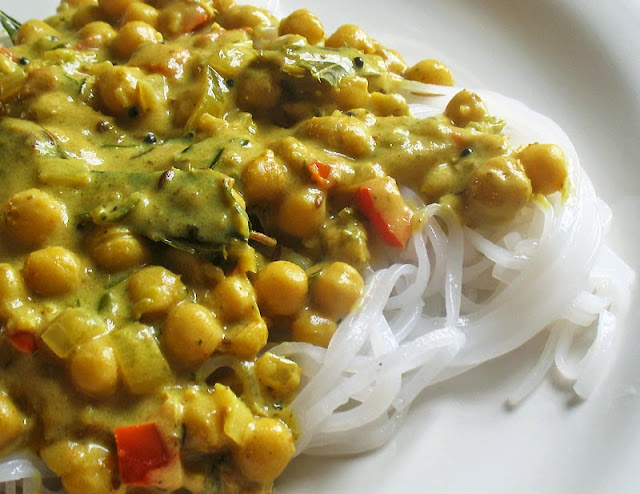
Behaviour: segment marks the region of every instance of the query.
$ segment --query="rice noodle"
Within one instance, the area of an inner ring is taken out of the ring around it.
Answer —
[[[303,344],[285,343],[271,350],[296,360],[302,367],[305,383],[292,405],[301,430],[297,453],[320,454],[351,454],[376,448],[391,438],[414,399],[423,389],[470,370],[484,362],[514,350],[544,330],[550,334],[538,363],[508,400],[514,406],[532,392],[554,365],[582,399],[588,397],[602,380],[615,353],[616,336],[620,331],[620,320],[629,305],[629,290],[635,275],[629,267],[603,244],[611,214],[609,208],[597,197],[568,138],[557,125],[518,102],[488,91],[476,91],[489,107],[490,113],[510,122],[504,130],[515,146],[537,141],[561,145],[569,161],[572,192],[564,199],[557,194],[529,205],[504,233],[487,236],[458,224],[448,211],[434,204],[426,207],[421,229],[415,233],[407,250],[390,255],[389,267],[373,272],[368,278],[361,306],[340,324],[327,350]],[[461,88],[444,88],[404,80],[400,89],[410,101],[414,115],[422,117],[440,114],[448,101]],[[588,350],[573,364],[569,356],[575,337],[587,338],[593,334]],[[403,192],[415,202],[415,193]]]

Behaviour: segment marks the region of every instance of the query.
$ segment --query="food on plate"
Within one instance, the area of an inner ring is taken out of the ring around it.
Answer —
[[[450,69],[430,58],[411,66],[356,25],[346,24],[329,34],[315,15],[301,8],[279,20],[267,10],[226,0],[65,0],[51,19],[20,22],[1,12],[0,19],[15,45],[0,50],[1,237],[0,248],[0,453],[0,480],[27,493],[43,477],[59,477],[66,492],[268,492],[296,453],[352,453],[380,446],[391,436],[411,402],[422,389],[518,347],[540,331],[549,331],[549,342],[539,364],[514,399],[524,397],[553,362],[573,379],[577,394],[587,396],[601,375],[633,273],[601,243],[609,214],[580,168],[572,146],[558,127],[520,104],[491,93],[456,87]],[[592,347],[577,367],[566,358],[574,336],[594,331]]]

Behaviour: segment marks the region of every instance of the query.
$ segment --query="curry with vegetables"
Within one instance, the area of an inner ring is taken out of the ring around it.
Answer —
[[[2,22],[15,45],[0,49],[0,165],[2,214],[0,252],[0,449],[5,453],[25,449],[38,453],[70,493],[161,490],[189,492],[266,493],[295,454],[296,420],[289,407],[303,378],[299,364],[269,352],[271,344],[290,339],[327,347],[339,321],[356,308],[364,286],[363,275],[387,249],[403,249],[420,222],[419,203],[442,203],[470,227],[484,228],[510,221],[534,196],[563,190],[567,172],[564,156],[557,147],[538,143],[515,150],[501,132],[504,122],[490,116],[480,97],[464,89],[453,98],[442,116],[413,118],[402,88],[406,80],[452,86],[451,71],[439,61],[424,60],[408,68],[400,55],[377,42],[355,25],[343,25],[328,37],[319,19],[307,10],[297,10],[280,21],[265,10],[224,0],[66,0],[49,20],[20,23],[2,12]],[[411,188],[414,200],[400,192]]]

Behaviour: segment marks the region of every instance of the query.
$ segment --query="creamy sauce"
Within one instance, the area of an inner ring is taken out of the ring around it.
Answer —
[[[442,116],[416,120],[399,91],[405,78],[451,85],[449,69],[431,60],[407,68],[401,57],[349,24],[327,38],[318,18],[299,10],[280,23],[267,11],[228,2],[192,1],[77,0],[64,2],[51,20],[25,22],[15,34],[16,45],[0,53],[0,202],[4,204],[0,261],[0,319],[2,323],[0,391],[0,449],[28,448],[41,456],[70,492],[117,492],[133,487],[200,492],[267,492],[295,452],[296,422],[288,407],[301,381],[299,365],[266,352],[267,344],[291,339],[326,346],[340,320],[355,307],[364,287],[360,272],[375,261],[376,246],[403,247],[416,224],[414,205],[404,201],[399,188],[411,188],[425,203],[442,202],[471,227],[484,228],[511,220],[534,195],[562,190],[566,176],[564,158],[555,147],[537,144],[515,151],[501,132],[504,123],[490,116],[477,96],[464,90],[454,97]]]

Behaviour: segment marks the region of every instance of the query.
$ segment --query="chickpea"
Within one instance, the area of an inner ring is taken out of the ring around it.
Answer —
[[[145,315],[156,315],[165,313],[169,310],[186,296],[186,290],[179,277],[167,269],[160,266],[150,266],[142,269],[130,277],[128,288],[130,297],[132,301],[134,316],[138,319]]]
[[[248,360],[252,359],[263,349],[267,342],[269,334],[267,326],[262,317],[252,320],[245,324],[240,328],[236,330],[235,334],[231,337],[229,346],[224,351],[239,358]]]
[[[184,364],[193,365],[201,363],[213,353],[219,346],[222,340],[223,332],[222,326],[210,311],[202,305],[190,302],[182,302],[171,309],[165,322],[163,336],[165,346],[171,354]]]
[[[376,115],[381,116],[402,116],[409,115],[409,107],[406,100],[402,95],[396,94],[383,94],[375,91],[371,96],[368,108]]]
[[[8,316],[14,306],[21,305],[21,299],[26,299],[26,293],[22,277],[12,266],[6,263],[0,263],[0,317],[5,318]]]
[[[308,282],[306,273],[302,268],[288,261],[276,261],[266,265],[258,274],[254,284],[260,308],[273,315],[280,315],[285,316],[297,314],[304,306],[308,289]]]
[[[300,9],[295,11],[285,18],[281,20],[278,31],[279,36],[290,34],[295,34],[300,35],[306,38],[308,43],[314,45],[321,43],[324,39],[325,33],[324,28],[318,17],[307,9]]]
[[[121,22],[124,24],[134,21],[141,21],[155,28],[157,27],[159,13],[157,9],[150,5],[139,1],[135,1],[129,5],[121,18]]]
[[[288,136],[274,143],[274,151],[279,158],[282,158],[288,167],[294,169],[301,169],[307,166],[310,152],[306,145],[296,138],[292,136]]]
[[[338,84],[333,90],[333,96],[339,108],[343,110],[347,110],[357,108],[362,108],[366,106],[370,97],[368,90],[368,82],[366,78],[357,76],[355,77],[342,78]]]
[[[16,407],[10,398],[5,393],[0,393],[0,449],[3,449],[19,437],[26,425],[26,420],[24,416]]]
[[[374,142],[365,124],[357,118],[342,115],[337,112],[333,116],[313,117],[307,122],[303,129],[306,134],[319,140],[329,148],[354,158],[362,157],[370,153],[374,148]]]
[[[25,260],[23,275],[28,287],[38,295],[51,296],[67,294],[76,290],[82,280],[83,269],[79,260],[74,253],[62,247],[54,246],[31,252]]]
[[[282,198],[286,193],[290,180],[290,176],[286,165],[276,158],[272,150],[267,150],[247,165],[243,171],[244,190],[245,194],[250,201],[256,201],[275,202]]]
[[[295,447],[291,431],[281,420],[273,418],[262,417],[256,419],[249,424],[244,444],[233,451],[234,462],[244,475],[258,482],[264,483],[272,481],[279,476],[295,454]]]
[[[469,122],[482,120],[489,112],[480,97],[476,94],[467,90],[462,90],[455,95],[447,105],[444,113],[457,127],[465,127]]]
[[[337,328],[336,321],[313,309],[304,309],[293,322],[291,326],[291,333],[292,341],[297,341],[309,343],[322,347],[327,347]]]
[[[110,25],[103,21],[95,21],[87,24],[79,31],[79,35],[84,39],[86,43],[92,47],[96,48],[108,45],[111,40],[116,37],[116,30]]]
[[[568,166],[567,161],[561,148],[556,145],[550,144],[546,144],[535,143],[529,145],[518,153],[518,157],[524,168],[527,175],[531,181],[532,187],[534,193],[549,194],[561,190],[564,186],[568,173]]]
[[[300,384],[301,370],[297,363],[269,352],[266,352],[255,361],[255,369],[256,375],[263,386],[267,387],[274,395],[285,397],[297,390]]]
[[[112,44],[112,48],[118,56],[125,58],[129,58],[133,52],[143,44],[152,43],[158,43],[162,42],[163,38],[161,34],[151,26],[145,22],[139,21],[131,21],[122,26],[119,31]]]
[[[61,440],[43,447],[39,453],[49,468],[61,478],[64,489],[68,494],[84,494],[88,493],[99,494],[124,494],[125,486],[115,489],[112,480],[114,473],[114,462],[109,450],[100,445],[92,443],[83,443],[67,440]]]
[[[224,12],[220,21],[223,26],[227,29],[235,29],[248,27],[253,29],[267,27],[276,25],[277,19],[271,13],[264,9],[248,5],[233,5]]]
[[[201,453],[213,453],[227,445],[228,440],[224,432],[224,412],[218,405],[214,394],[207,390],[203,391],[190,388],[185,391],[183,399],[184,407],[183,423],[186,430],[186,438],[185,449]]]
[[[489,159],[475,171],[464,193],[464,201],[465,207],[464,218],[467,223],[472,226],[485,223],[496,223],[512,219],[516,214],[530,199],[532,192],[531,183],[520,163],[510,157],[498,156]]]
[[[90,240],[88,249],[90,254],[93,259],[101,268],[111,272],[119,271],[141,266],[149,262],[151,257],[150,250],[143,238],[132,233],[128,228],[121,226],[108,226],[97,230]]]
[[[118,380],[118,366],[113,348],[107,344],[105,338],[96,338],[82,345],[71,355],[69,362],[69,372],[72,383],[78,390],[92,397],[103,398],[110,396],[115,392]]]
[[[139,103],[138,90],[138,83],[143,74],[138,68],[119,66],[107,67],[98,77],[95,86],[98,98],[106,112],[117,117],[126,117],[132,107],[137,107]]]
[[[277,219],[278,227],[284,232],[297,238],[303,239],[308,238],[319,232],[326,218],[326,199],[324,193],[318,189],[310,188],[300,188],[290,193],[285,197],[278,210]]]
[[[400,75],[404,73],[407,68],[406,62],[400,53],[395,50],[387,48],[379,45],[375,53],[375,54],[381,56],[384,61],[387,68],[390,72]]]
[[[336,319],[339,319],[347,315],[352,309],[361,296],[364,288],[364,282],[357,270],[348,264],[341,262],[334,262],[320,272],[313,281],[310,292],[313,301],[316,306]]]
[[[405,71],[404,76],[407,80],[412,80],[428,84],[432,84],[444,86],[454,86],[454,81],[453,76],[449,68],[439,60],[427,59],[417,63]]]
[[[207,22],[213,16],[214,11],[209,1],[174,1],[160,9],[157,25],[159,30],[167,37],[173,38],[179,35],[191,32],[197,29]]]
[[[281,96],[281,89],[275,73],[271,70],[258,68],[248,68],[238,80],[236,98],[240,107],[249,111],[259,112],[268,110],[274,107],[279,103]]]
[[[60,37],[60,33],[53,27],[41,20],[28,20],[21,25],[16,34],[16,44],[32,44],[46,36],[55,36]]]
[[[211,294],[211,298],[215,312],[228,321],[236,321],[249,315],[256,303],[254,289],[245,274],[226,277],[218,283],[217,283]]]
[[[72,25],[77,29],[90,23],[102,21],[104,16],[101,8],[95,4],[85,4],[78,7],[73,14],[71,21]]]
[[[325,46],[335,48],[341,48],[346,46],[354,48],[368,54],[372,53],[376,50],[375,43],[363,29],[358,26],[350,24],[346,24],[339,27],[325,42]]]
[[[129,7],[140,0],[98,0],[98,4],[106,14],[108,16],[113,19],[117,19],[124,14]]]
[[[57,199],[40,189],[32,188],[14,194],[8,201],[5,207],[7,233],[21,246],[30,247],[41,245],[58,230],[66,226],[68,219],[64,208]]]

